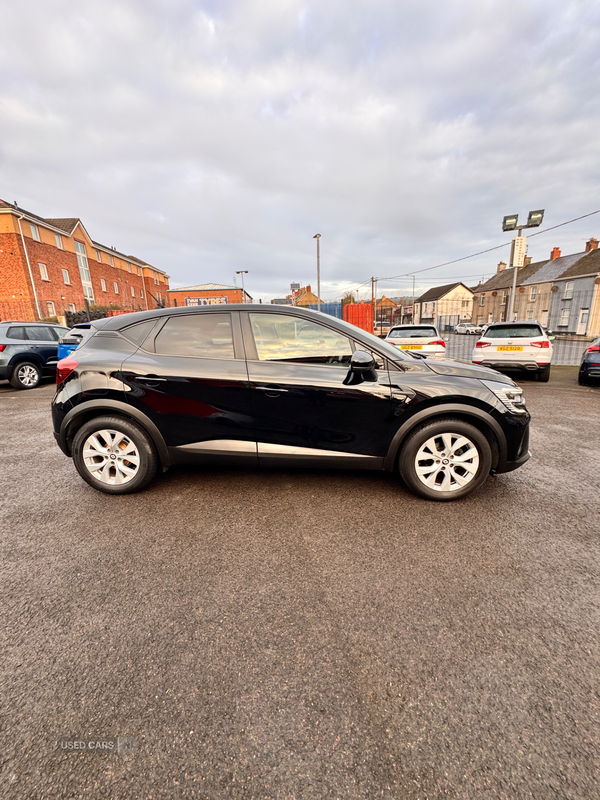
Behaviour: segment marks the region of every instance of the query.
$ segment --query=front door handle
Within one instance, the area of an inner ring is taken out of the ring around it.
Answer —
[[[288,389],[283,388],[279,386],[273,385],[256,385],[255,389],[265,392],[269,397],[275,397],[282,393],[287,393]]]
[[[146,383],[150,385],[154,385],[160,382],[166,382],[167,380],[166,378],[152,375],[146,375],[142,376],[137,376],[137,381],[141,383]]]

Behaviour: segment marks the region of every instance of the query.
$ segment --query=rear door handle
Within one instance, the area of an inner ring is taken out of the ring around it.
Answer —
[[[274,397],[282,393],[287,393],[288,389],[273,385],[268,386],[262,385],[257,385],[254,389],[265,392],[268,396],[272,396]]]
[[[146,375],[144,376],[138,376],[137,379],[138,382],[145,383],[154,384],[160,382],[165,382],[168,380],[162,377],[150,375]]]

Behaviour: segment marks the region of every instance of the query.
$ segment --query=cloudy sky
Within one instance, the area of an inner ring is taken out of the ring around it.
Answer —
[[[381,294],[411,294],[413,279],[383,280],[465,256],[511,239],[499,229],[504,214],[546,208],[545,228],[600,208],[600,16],[598,4],[576,0],[447,0],[137,0],[0,0],[0,197],[46,217],[80,216],[93,238],[140,257],[170,273],[172,287],[207,282],[232,283],[235,270],[249,270],[246,286],[255,299],[284,295],[291,281],[316,284],[315,232],[322,233],[322,295],[327,301],[377,275]],[[565,253],[582,251],[589,236],[600,237],[600,214],[529,240],[529,254],[538,261],[559,245]],[[418,289],[460,278],[471,286],[509,255],[508,248],[416,275]]]

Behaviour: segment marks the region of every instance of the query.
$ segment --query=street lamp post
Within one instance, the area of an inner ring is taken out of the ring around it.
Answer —
[[[317,233],[313,238],[317,240],[317,309],[319,313],[321,310],[320,287],[320,242],[321,234]]]
[[[544,209],[529,212],[527,224],[521,225],[518,224],[518,214],[504,216],[502,226],[503,231],[510,231],[518,229],[518,236],[512,240],[509,262],[509,269],[513,267],[513,273],[511,295],[508,319],[507,321],[511,322],[514,314],[514,302],[516,290],[517,276],[518,268],[524,265],[526,238],[522,236],[522,230],[528,228],[538,227],[542,222],[544,214]]]
[[[242,301],[245,305],[246,301],[245,297],[246,298],[244,286],[244,274],[248,274],[248,270],[240,270],[235,273],[241,275],[242,285]]]

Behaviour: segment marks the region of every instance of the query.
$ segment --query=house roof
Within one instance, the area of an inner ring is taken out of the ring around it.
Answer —
[[[508,268],[498,273],[481,285],[477,287],[477,293],[482,293],[494,290],[511,288],[513,280],[513,268]],[[532,276],[548,262],[546,261],[539,261],[517,269],[517,285],[521,285]]]
[[[561,274],[559,278],[569,278],[592,274],[596,273],[600,273],[600,250],[596,249],[582,255],[578,260]]]
[[[522,281],[523,285],[529,285],[539,283],[552,281],[558,278],[564,272],[581,259],[584,253],[575,254],[564,256],[548,261],[533,275]]]
[[[44,221],[48,223],[54,227],[58,228],[64,231],[68,234],[71,234],[76,226],[80,222],[79,218],[45,218]]]
[[[205,284],[197,285],[172,289],[168,290],[174,292],[202,291],[222,290],[232,290],[240,287],[238,287],[213,283],[207,283]]]
[[[457,286],[462,286],[469,291],[472,291],[466,285],[459,281],[454,283],[438,287],[434,287],[430,289],[418,298],[417,298],[415,302],[427,302],[439,300],[441,298]]]

